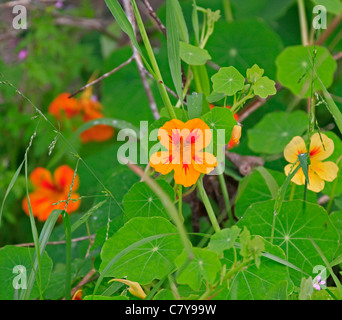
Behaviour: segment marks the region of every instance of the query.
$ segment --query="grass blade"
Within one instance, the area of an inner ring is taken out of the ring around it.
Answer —
[[[179,40],[178,21],[175,12],[177,12],[177,0],[166,0],[166,18],[167,40],[168,58],[171,74],[176,91],[179,98],[182,103],[183,103],[182,77],[181,72],[180,46]]]
[[[258,167],[256,170],[261,174],[265,181],[272,196],[272,198],[276,198],[278,193],[279,187],[276,181],[273,177],[268,171],[268,170],[263,167]]]
[[[18,177],[23,166],[24,162],[23,160],[22,162],[19,166],[11,180],[9,185],[7,189],[4,197],[2,203],[0,210],[0,228],[1,226],[2,217],[4,205],[7,198],[10,192]]]

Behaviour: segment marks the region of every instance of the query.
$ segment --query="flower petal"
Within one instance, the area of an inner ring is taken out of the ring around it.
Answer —
[[[321,179],[309,166],[309,173],[308,171],[309,177],[308,189],[312,191],[317,193],[323,190],[324,188],[325,183],[323,179]]]
[[[163,146],[169,150],[172,142],[173,135],[175,135],[175,133],[180,132],[184,127],[184,122],[181,121],[177,119],[172,119],[164,124],[161,128],[159,128],[158,134],[158,138],[160,142]]]
[[[161,174],[165,175],[172,171],[174,169],[174,165],[172,163],[171,165],[172,157],[168,151],[159,151],[151,155],[149,163],[151,167],[155,169],[156,171],[161,173]]]
[[[334,162],[330,161],[323,162],[319,161],[312,161],[310,167],[311,171],[312,170],[322,179],[330,182],[334,180],[337,176],[337,174],[339,170],[339,168]]]
[[[34,169],[32,173],[30,175],[30,180],[35,187],[38,188],[43,188],[47,189],[54,190],[55,188],[53,181],[51,172],[48,170],[42,167],[37,167],[39,168]]]
[[[293,182],[298,185],[303,185],[305,182],[305,177],[303,173],[302,168],[300,168],[296,173],[294,176],[291,180]],[[288,176],[290,172],[293,165],[291,164],[287,164],[284,169],[286,176]],[[295,168],[294,166],[293,171]]]
[[[190,131],[190,134],[187,141],[186,142],[191,144],[195,146],[195,150],[202,150],[209,145],[212,139],[212,133],[208,125],[202,120],[198,118],[194,119],[192,119],[188,121],[184,124],[184,127]]]
[[[215,156],[210,153],[206,152],[202,152],[204,153],[197,153],[194,158],[192,163],[194,167],[194,169],[202,173],[207,174],[211,172],[217,165],[217,160]]]
[[[196,170],[192,164],[181,164],[174,167],[174,179],[177,184],[180,184],[184,186],[184,187],[188,187],[194,185],[197,181],[200,175],[200,172]]]
[[[298,160],[298,156],[299,154],[307,152],[304,140],[299,136],[297,136],[293,138],[285,148],[284,151],[284,156],[287,161],[291,163],[296,163]]]
[[[63,93],[59,95],[52,101],[52,102],[49,107],[48,112],[53,115],[58,119],[60,119],[63,115],[67,117],[67,118],[71,118],[75,116],[80,113],[81,109],[81,106],[78,100],[74,98],[69,99],[70,93]]]
[[[55,208],[52,204],[55,202],[53,197],[53,193],[49,194],[42,192],[41,193],[39,189],[38,190],[29,194],[30,202],[31,207],[33,215],[39,219],[41,221],[45,221],[50,214]],[[24,211],[28,216],[30,215],[29,210],[27,198],[26,196],[23,201],[22,206]]]
[[[56,185],[60,190],[60,191],[65,193],[68,194],[70,187],[72,183],[74,174],[74,170],[67,165],[63,165],[59,167],[54,171],[54,180]],[[74,191],[78,189],[79,185],[79,178],[77,173],[73,183],[73,187],[72,190]]]
[[[311,161],[314,160],[324,160],[326,159],[333,153],[334,149],[334,144],[333,140],[329,138],[324,134],[319,135],[319,133],[315,133],[311,138],[310,147],[310,157]]]

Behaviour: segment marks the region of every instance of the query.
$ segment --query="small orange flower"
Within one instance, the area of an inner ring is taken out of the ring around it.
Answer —
[[[61,93],[56,97],[50,105],[48,111],[49,113],[53,115],[59,120],[61,120],[64,116],[69,119],[79,114],[81,110],[81,106],[78,100],[74,98],[69,98],[70,94],[68,93]]]
[[[91,91],[86,91],[92,88],[88,88],[82,95],[80,101],[83,113],[83,121],[86,122],[97,119],[103,118],[102,110],[102,106],[97,100],[92,97]],[[111,138],[114,134],[114,128],[110,126],[100,124],[92,127],[82,132],[80,136],[83,143],[86,143],[91,141],[100,142],[105,141]]]
[[[72,298],[72,300],[83,300],[82,298],[83,292],[83,291],[84,290],[80,289],[76,291]]]
[[[53,204],[67,199],[75,171],[66,165],[62,165],[55,170],[53,176],[49,170],[41,167],[36,168],[30,175],[30,180],[36,190],[29,194],[30,202],[33,214],[36,217],[41,221],[45,221],[54,209],[59,209],[64,210],[66,203],[62,202],[57,205],[53,205]],[[73,192],[79,188],[79,179],[77,174],[73,183],[73,189],[71,195],[71,199],[75,199],[79,198],[79,194]],[[80,205],[80,201],[75,201],[77,202],[70,201],[67,208],[67,212],[70,213],[77,210]],[[27,198],[26,196],[23,200],[22,205],[23,209],[27,215],[30,215]]]
[[[215,156],[210,153],[201,151],[208,146],[212,138],[212,134],[210,129],[204,121],[200,119],[194,119],[190,120],[185,123],[176,119],[174,119],[165,123],[158,131],[158,137],[161,144],[169,151],[160,151],[153,154],[150,158],[150,165],[157,171],[165,175],[174,170],[174,179],[176,183],[188,187],[194,185],[197,181],[201,173],[207,174],[213,170],[217,165],[217,160]]]
[[[86,122],[104,117],[102,113],[102,105],[92,96],[92,88],[88,87],[84,92],[79,100],[75,98],[69,98],[70,94],[68,93],[62,93],[56,97],[49,107],[49,113],[55,116],[59,120],[63,119],[63,117],[70,119],[80,115],[85,123]],[[105,141],[111,138],[114,134],[114,128],[110,126],[100,124],[92,127],[84,131],[80,134],[81,142],[86,143],[91,141],[100,142]]]
[[[228,149],[230,149],[237,145],[239,143],[241,136],[241,131],[242,127],[239,125],[234,125],[232,133],[231,138],[228,144]]]
[[[334,162],[330,161],[323,162],[320,160],[325,160],[333,153],[334,147],[333,139],[332,140],[323,134],[314,133],[311,138],[309,154],[310,158],[310,164],[308,168],[308,177],[309,175],[308,189],[314,192],[319,192],[323,190],[325,183],[324,181],[333,181],[337,176],[339,168]],[[307,152],[306,146],[304,140],[300,137],[296,135],[284,149],[284,157],[290,164],[286,165],[284,169],[287,176],[293,166],[293,170],[299,165],[298,156],[299,155]],[[305,176],[301,167],[294,176],[291,181],[298,185],[303,185],[305,182]]]

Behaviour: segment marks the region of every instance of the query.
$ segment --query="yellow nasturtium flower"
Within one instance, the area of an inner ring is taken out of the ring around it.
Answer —
[[[339,168],[334,162],[330,161],[321,162],[331,156],[334,150],[334,141],[323,134],[314,133],[311,138],[309,154],[310,160],[310,164],[308,168],[308,174],[309,178],[308,189],[314,192],[319,192],[323,190],[325,183],[324,181],[333,181],[337,176]],[[306,145],[302,137],[296,136],[290,142],[284,149],[284,158],[291,163],[285,166],[285,174],[288,175],[293,167],[292,171],[299,165],[298,154],[307,153]],[[291,181],[298,185],[303,185],[305,182],[305,176],[301,167],[294,176]]]
[[[145,299],[146,295],[145,293],[138,282],[134,282],[129,280],[123,279],[113,279],[108,282],[109,283],[114,281],[123,283],[129,286],[129,287],[128,291],[133,295],[139,298],[144,299]]]
[[[208,152],[203,152],[203,149],[208,146],[212,138],[212,133],[209,127],[203,120],[197,118],[188,121],[185,123],[177,119],[173,119],[165,123],[158,131],[158,138],[167,151],[160,151],[153,154],[150,158],[150,166],[160,173],[165,175],[174,170],[174,179],[176,183],[188,187],[194,185],[197,181],[201,173],[207,174],[213,170],[217,165],[217,160],[215,156]]]

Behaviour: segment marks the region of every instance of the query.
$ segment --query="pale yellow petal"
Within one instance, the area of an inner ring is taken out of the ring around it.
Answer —
[[[311,161],[314,160],[324,160],[326,159],[333,153],[334,149],[334,144],[333,140],[329,138],[324,134],[319,135],[319,133],[315,133],[311,138],[310,147],[310,157]]]
[[[305,182],[305,177],[303,173],[302,168],[300,168],[296,173],[294,176],[291,180],[293,182],[298,185],[303,185]],[[286,176],[288,176],[290,172],[291,172],[296,168],[291,169],[293,165],[291,164],[287,164],[284,169]]]
[[[297,162],[299,154],[307,152],[304,140],[299,136],[297,136],[293,138],[285,148],[284,151],[284,156],[287,161],[291,163],[293,163]]]
[[[337,165],[334,162],[330,161],[323,162],[319,161],[313,161],[310,166],[311,171],[312,170],[322,179],[330,182],[334,180],[337,176],[339,169]]]
[[[308,189],[312,191],[317,193],[323,190],[325,184],[323,180],[311,169],[309,167],[309,173],[308,171],[309,177]]]

